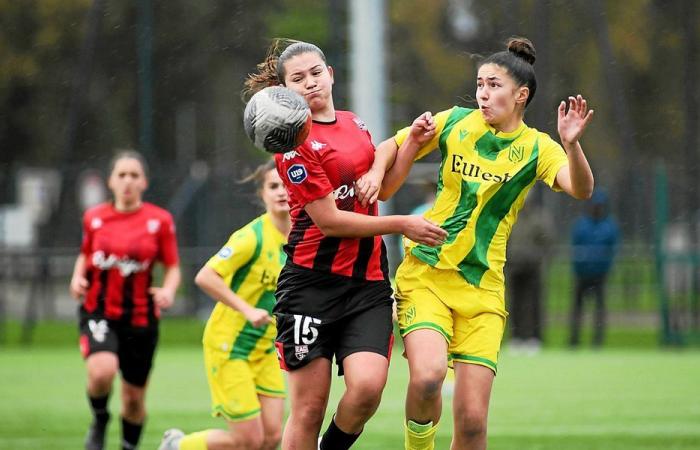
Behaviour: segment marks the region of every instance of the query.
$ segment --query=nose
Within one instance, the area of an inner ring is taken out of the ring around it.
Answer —
[[[311,89],[317,85],[316,80],[312,77],[307,77],[305,80],[305,85],[307,89]]]

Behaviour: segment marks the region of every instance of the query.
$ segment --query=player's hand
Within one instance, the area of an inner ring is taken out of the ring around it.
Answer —
[[[272,318],[266,310],[258,308],[251,308],[242,313],[245,317],[253,326],[257,328],[267,324],[271,322]]]
[[[69,288],[70,293],[73,298],[80,302],[87,292],[89,286],[89,282],[85,277],[81,276],[74,276],[71,280]]]
[[[362,206],[365,207],[369,204],[374,204],[378,197],[382,182],[385,173],[378,170],[371,169],[359,178],[355,183],[355,196]]]
[[[424,144],[429,141],[435,136],[436,130],[436,125],[431,112],[427,111],[422,114],[413,121],[409,132],[410,138],[420,145]]]
[[[404,225],[403,234],[409,239],[415,242],[433,247],[440,245],[443,243],[447,236],[447,232],[433,223],[421,216],[407,216]]]
[[[588,110],[587,102],[580,94],[575,97],[569,97],[568,112],[566,102],[562,101],[558,108],[558,132],[563,145],[575,145],[579,140],[593,116],[594,110]]]
[[[149,292],[153,297],[155,304],[160,308],[166,309],[172,306],[174,302],[175,296],[175,292],[169,289],[160,287],[149,287]]]

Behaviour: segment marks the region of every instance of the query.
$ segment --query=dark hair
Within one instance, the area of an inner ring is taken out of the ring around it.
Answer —
[[[284,64],[291,58],[298,55],[311,52],[318,54],[326,64],[326,58],[322,50],[317,46],[313,44],[305,42],[280,38],[274,40],[268,50],[267,56],[261,63],[257,64],[257,73],[249,74],[244,84],[243,96],[244,98],[249,94],[253,94],[266,87],[280,85],[284,85],[285,74]]]
[[[117,150],[111,160],[110,159],[108,178],[112,174],[118,161],[124,159],[133,159],[137,160],[140,164],[144,173],[145,177],[148,178],[148,171],[149,173],[148,165],[143,155],[135,150],[128,149],[126,150]]]
[[[534,68],[533,66],[536,59],[536,54],[534,46],[529,39],[522,37],[511,37],[506,44],[507,50],[495,53],[485,58],[479,62],[478,68],[486,64],[494,64],[504,68],[519,86],[526,86],[529,90],[529,95],[525,106],[527,106],[534,97],[536,91],[537,85]]]
[[[261,192],[264,186],[265,177],[267,173],[271,170],[276,170],[276,165],[274,159],[271,159],[266,162],[260,165],[250,174],[239,181],[239,183],[243,183],[254,182],[256,186],[256,191]]]

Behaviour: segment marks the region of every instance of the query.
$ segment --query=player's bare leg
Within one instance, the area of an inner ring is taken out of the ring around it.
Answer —
[[[409,384],[406,399],[406,449],[434,449],[434,435],[441,416],[442,404],[441,388],[447,372],[447,343],[443,335],[433,329],[420,329],[410,333],[404,337],[405,350],[409,365]]]
[[[87,392],[93,412],[93,420],[91,424],[86,438],[85,447],[88,450],[102,450],[104,447],[106,430],[110,417],[107,403],[114,379],[118,370],[118,360],[116,354],[109,352],[96,352],[87,357],[86,361],[87,377]]]
[[[454,430],[451,450],[481,450],[486,449],[487,422],[490,397],[495,373],[489,368],[479,365],[455,362],[455,388],[453,402]]]
[[[140,439],[146,414],[145,405],[145,400],[146,386],[137,386],[129,383],[122,379],[122,408],[121,412],[122,422],[122,448],[136,448]]]
[[[304,367],[288,373],[289,393],[291,407],[282,438],[282,450],[316,450],[319,433],[323,422],[331,384],[331,361],[324,358],[317,358]]]

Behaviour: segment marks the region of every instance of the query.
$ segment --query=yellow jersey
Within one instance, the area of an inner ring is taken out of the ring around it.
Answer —
[[[263,214],[231,235],[226,244],[205,264],[219,274],[237,295],[253,306],[267,310],[271,315],[275,300],[274,293],[276,288],[278,276],[286,260],[286,256],[282,249],[287,239],[274,225],[268,214]],[[274,351],[274,339],[276,335],[276,328],[273,323],[256,328],[245,319],[244,315],[218,301],[206,325],[203,340],[205,346],[228,353],[230,359],[254,360]]]
[[[529,190],[538,178],[557,191],[555,181],[557,173],[568,161],[563,148],[546,134],[523,124],[510,133],[498,132],[485,121],[480,111],[456,106],[435,115],[436,136],[421,147],[415,157],[416,161],[435,149],[440,148],[441,158],[435,204],[423,215],[449,232],[445,242],[437,247],[430,247],[405,240],[406,248],[419,260],[438,269],[457,270],[469,284],[489,290],[502,291],[504,287],[503,267],[506,259],[506,244],[520,209]],[[400,147],[408,135],[410,126],[397,132],[394,139]]]

